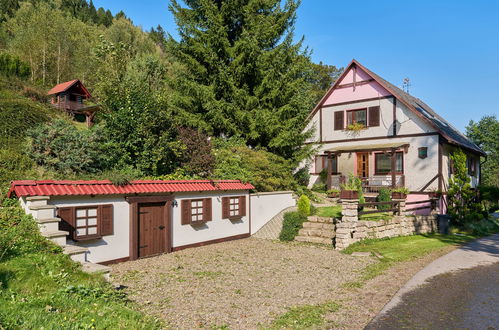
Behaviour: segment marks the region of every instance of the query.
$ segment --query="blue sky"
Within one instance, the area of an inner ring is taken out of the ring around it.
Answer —
[[[499,0],[449,0],[385,1],[362,0],[354,1],[314,0],[302,0],[297,19],[295,32],[297,37],[305,36],[305,44],[313,51],[312,60],[343,67],[353,58],[396,85],[401,86],[403,79],[407,76],[411,81],[410,93],[422,99],[444,117],[462,131],[470,119],[478,120],[484,115],[499,114],[499,103],[495,98],[499,96]],[[146,29],[161,24],[165,30],[175,36],[176,27],[172,16],[168,10],[168,0],[93,0],[96,7],[103,6],[115,13],[122,9],[136,24]]]

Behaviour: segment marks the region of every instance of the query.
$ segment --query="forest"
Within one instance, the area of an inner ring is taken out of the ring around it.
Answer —
[[[13,179],[71,179],[82,178],[109,179],[120,185],[137,178],[178,179],[200,178],[221,179],[239,179],[252,182],[260,190],[298,189],[307,179],[307,169],[296,170],[299,164],[310,155],[311,149],[302,144],[310,132],[304,131],[306,118],[310,110],[341,72],[341,68],[321,63],[313,63],[303,38],[294,38],[294,24],[299,1],[289,0],[283,3],[279,0],[211,2],[198,1],[170,2],[169,8],[175,16],[179,38],[174,38],[160,26],[144,31],[122,12],[112,15],[110,11],[83,0],[39,0],[21,1],[9,0],[0,5],[0,78],[1,97],[0,110],[1,124],[0,180],[4,186]],[[46,92],[55,84],[79,78],[93,95],[92,102],[102,106],[96,117],[96,125],[89,129],[49,106]]]

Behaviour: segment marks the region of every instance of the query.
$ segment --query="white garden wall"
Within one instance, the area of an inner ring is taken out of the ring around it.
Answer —
[[[255,233],[274,217],[284,209],[293,206],[295,206],[296,202],[291,191],[282,191],[280,192],[267,192],[251,194],[250,196],[251,214],[251,234]]]

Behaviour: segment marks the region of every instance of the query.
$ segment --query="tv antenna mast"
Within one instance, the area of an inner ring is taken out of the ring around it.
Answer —
[[[411,86],[410,79],[407,77],[403,79],[403,90],[407,93],[409,94],[409,87]]]

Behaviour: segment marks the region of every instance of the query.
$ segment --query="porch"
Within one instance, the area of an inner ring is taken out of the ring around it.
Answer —
[[[346,147],[344,146],[328,149],[324,153],[322,161],[323,169],[327,172],[326,181],[327,189],[340,189],[341,184],[346,182],[349,173],[352,173],[361,179],[364,193],[369,194],[376,194],[383,188],[394,188],[406,186],[404,162],[404,157],[408,150],[409,143],[387,143],[385,144],[376,144]]]

